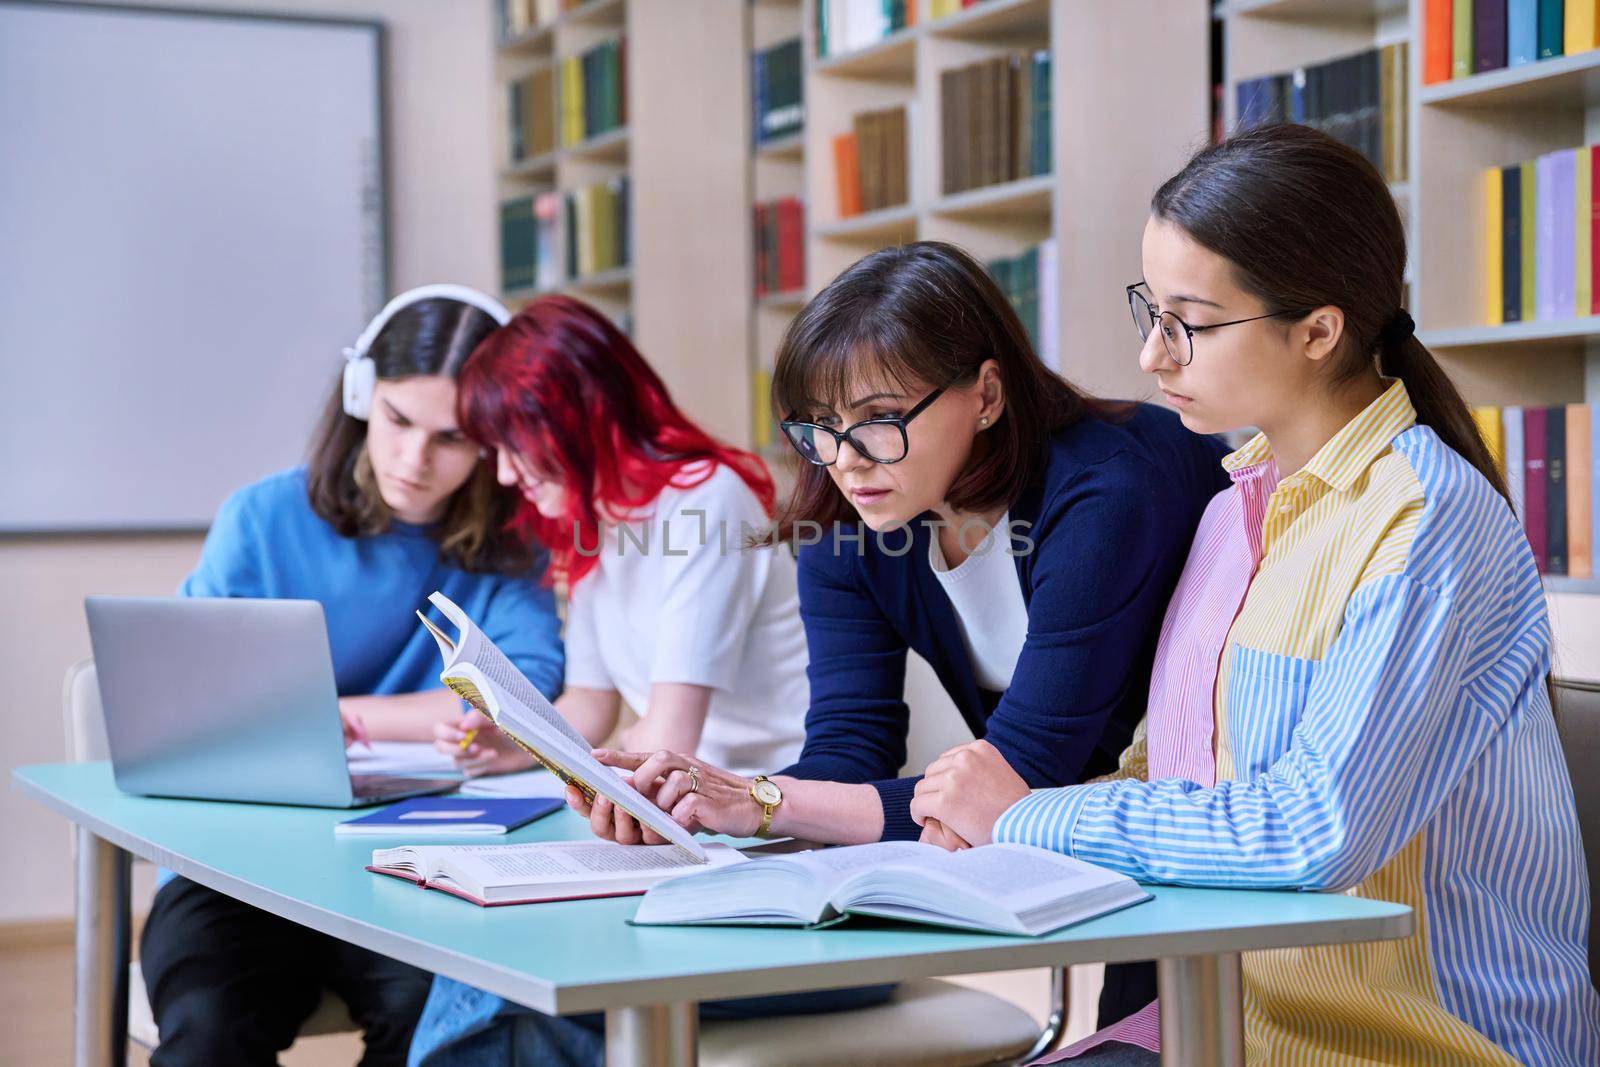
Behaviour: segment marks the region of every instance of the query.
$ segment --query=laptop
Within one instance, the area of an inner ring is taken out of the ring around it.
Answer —
[[[116,785],[123,791],[139,795],[349,808],[449,790],[461,784],[455,779],[352,774],[347,759],[323,608],[315,601],[254,599],[94,597],[85,602]]]

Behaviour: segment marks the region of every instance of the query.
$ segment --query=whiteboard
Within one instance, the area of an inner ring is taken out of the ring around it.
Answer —
[[[203,529],[231,490],[299,460],[341,365],[341,352],[382,304],[387,285],[382,26],[378,23],[0,1],[0,532]]]

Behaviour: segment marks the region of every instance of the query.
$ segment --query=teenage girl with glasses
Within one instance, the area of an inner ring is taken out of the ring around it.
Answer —
[[[1383,177],[1357,152],[1305,126],[1255,128],[1200,153],[1156,193],[1142,243],[1147,304],[1134,306],[1143,362],[1190,427],[1207,433],[1253,425],[1263,432],[1225,461],[1235,484],[1209,507],[1165,621],[1150,689],[1148,724],[1114,781],[1031,792],[1025,768],[992,747],[964,745],[932,764],[911,809],[973,842],[1025,842],[1081,857],[1148,882],[1332,891],[1406,903],[1418,918],[1413,937],[1369,944],[1246,953],[1243,958],[1246,1056],[1254,1064],[1442,1063],[1564,1065],[1600,1063],[1600,1007],[1587,965],[1589,891],[1570,784],[1549,702],[1550,624],[1531,550],[1466,407],[1402,309],[1405,233]],[[1093,1047],[1063,1053],[1104,1065],[1159,1063],[1157,1009],[1153,1004]],[[1211,323],[1255,323],[1211,334]]]

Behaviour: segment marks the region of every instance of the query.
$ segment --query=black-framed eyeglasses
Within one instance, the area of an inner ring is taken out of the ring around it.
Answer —
[[[1180,366],[1188,366],[1193,358],[1193,338],[1196,334],[1228,326],[1284,316],[1304,316],[1312,309],[1282,311],[1220,323],[1192,326],[1170,311],[1158,311],[1155,305],[1138,291],[1143,281],[1126,286],[1128,303],[1142,344],[1146,342],[1151,332],[1159,324],[1163,342],[1170,357]]]
[[[790,444],[809,463],[820,466],[830,466],[836,462],[841,444],[847,440],[862,458],[881,464],[894,464],[904,459],[908,451],[907,425],[937,400],[945,390],[941,387],[930,393],[903,415],[874,417],[856,422],[842,431],[818,424],[794,420],[783,420],[780,426]]]

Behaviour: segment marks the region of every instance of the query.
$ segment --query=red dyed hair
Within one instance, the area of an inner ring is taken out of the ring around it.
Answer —
[[[547,580],[575,584],[596,566],[602,513],[627,514],[650,505],[666,487],[687,488],[705,482],[721,464],[732,468],[756,495],[769,518],[774,506],[774,482],[760,458],[714,439],[688,419],[673,402],[664,384],[622,332],[590,306],[566,296],[550,295],[531,300],[507,325],[490,335],[475,350],[458,378],[461,429],[479,445],[512,450],[565,487],[568,513],[559,520],[546,519],[524,500],[512,518],[512,526],[545,545],[552,555]],[[684,474],[686,467],[709,460],[703,469]]]

